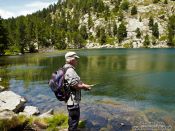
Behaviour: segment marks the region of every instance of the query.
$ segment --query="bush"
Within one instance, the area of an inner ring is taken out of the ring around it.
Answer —
[[[109,35],[106,39],[106,43],[112,45],[114,45],[115,39],[114,37],[109,37]]]
[[[137,7],[134,5],[131,10],[131,15],[133,15],[137,14]]]
[[[122,46],[125,48],[133,48],[133,46],[131,42],[130,43],[126,43]]]
[[[129,8],[129,1],[127,0],[123,0],[123,2],[121,4],[120,8],[123,10],[128,10]]]
[[[144,38],[144,42],[143,43],[144,47],[148,47],[150,44],[149,35],[146,35]]]
[[[157,3],[161,0],[153,0],[153,3]]]
[[[54,115],[54,116],[50,118],[46,118],[45,121],[48,125],[48,130],[52,131],[57,130],[58,130],[58,126],[62,128],[67,128],[68,126],[68,116],[67,116],[64,114],[56,114],[58,115]]]
[[[136,37],[138,38],[142,37],[141,36],[140,28],[137,28],[135,32],[136,32]]]
[[[159,40],[162,41],[168,40],[166,39],[168,38],[167,35],[163,35],[161,36],[160,36]]]

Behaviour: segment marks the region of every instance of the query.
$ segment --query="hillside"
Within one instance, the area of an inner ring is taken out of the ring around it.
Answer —
[[[175,47],[175,0],[103,0],[60,0],[57,4],[51,5],[47,8],[30,15],[17,17],[18,18],[11,18],[3,21],[4,27],[7,31],[8,37],[8,42],[0,44],[5,46],[1,52],[5,52],[7,54],[10,52],[19,52],[23,53],[27,51],[32,52],[45,49],[52,48],[56,49],[77,48],[94,48],[105,47],[128,48],[139,48],[143,47],[150,48]]]

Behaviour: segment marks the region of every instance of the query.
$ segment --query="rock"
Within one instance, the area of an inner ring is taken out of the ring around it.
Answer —
[[[4,88],[6,87],[4,87],[0,85],[0,92],[6,89]]]
[[[147,30],[147,25],[146,27],[147,22],[145,21],[141,22],[137,19],[133,19],[129,18],[130,19],[127,19],[128,24],[127,27],[127,31],[130,32],[135,32],[136,29],[139,28],[142,30]]]
[[[52,109],[50,109],[50,110],[44,113],[39,116],[41,118],[51,117],[53,114],[54,110]]]
[[[38,108],[33,106],[27,106],[25,107],[23,112],[25,113],[23,114],[26,114],[30,116],[32,115],[36,115],[40,113]]]
[[[0,112],[0,120],[10,120],[17,115],[12,111],[6,110],[4,110]]]
[[[0,93],[0,111],[6,110],[6,109],[11,111],[18,112],[21,108],[22,106],[23,108],[24,104],[26,101],[24,98],[18,95],[11,91],[4,91]]]

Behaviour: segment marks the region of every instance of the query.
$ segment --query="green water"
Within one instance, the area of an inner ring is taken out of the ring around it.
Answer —
[[[80,50],[76,52],[80,55],[79,64],[77,67],[77,71],[80,76],[82,81],[86,83],[93,84],[98,84],[89,92],[82,92],[83,98],[82,103],[93,103],[97,101],[104,100],[115,102],[120,102],[139,109],[140,110],[145,110],[150,108],[154,108],[162,110],[174,115],[175,103],[175,49],[95,49],[91,50]],[[0,57],[0,77],[2,78],[2,82],[0,84],[9,87],[10,90],[12,90],[28,99],[28,103],[37,106],[41,109],[48,109],[52,107],[55,107],[59,104],[52,93],[48,87],[47,83],[50,77],[51,73],[64,64],[64,53],[54,52],[56,53],[34,54],[29,54],[22,56],[18,56]],[[60,105],[60,106],[64,106],[64,103]]]

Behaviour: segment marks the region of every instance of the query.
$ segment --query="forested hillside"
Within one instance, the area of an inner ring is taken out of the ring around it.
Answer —
[[[76,48],[112,47],[130,48],[151,47],[175,47],[175,1],[173,0],[100,0],[60,0],[57,4],[51,5],[47,8],[27,16],[22,16],[15,18],[11,18],[4,20],[0,17],[0,50],[1,54],[8,54],[16,52],[16,53],[35,52],[39,50],[51,48],[57,49]]]

